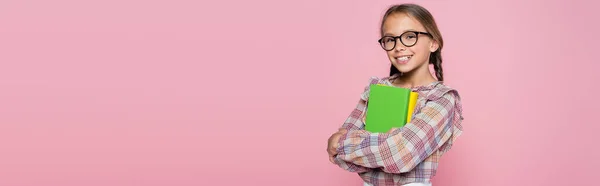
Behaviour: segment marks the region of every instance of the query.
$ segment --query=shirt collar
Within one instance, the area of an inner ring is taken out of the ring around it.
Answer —
[[[370,86],[374,84],[379,84],[392,85],[390,81],[389,80],[395,76],[391,76],[393,77],[378,78],[380,77],[372,77],[371,76],[369,86],[365,87],[365,91],[361,94],[361,98],[362,100],[367,101],[369,97],[370,90]],[[443,82],[439,81],[435,81],[426,85],[422,85],[411,88],[411,91],[416,92],[421,92],[436,91],[436,90],[443,91],[438,89],[443,86]],[[439,94],[427,94],[430,95],[441,95]],[[432,99],[429,95],[428,97],[427,95],[428,99]]]

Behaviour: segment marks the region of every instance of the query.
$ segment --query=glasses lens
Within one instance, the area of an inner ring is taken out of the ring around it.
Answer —
[[[406,32],[401,36],[401,40],[404,45],[409,46],[413,46],[417,41],[417,34],[414,32]]]
[[[394,48],[395,44],[395,38],[388,36],[386,36],[381,39],[381,45],[384,50],[392,50]]]

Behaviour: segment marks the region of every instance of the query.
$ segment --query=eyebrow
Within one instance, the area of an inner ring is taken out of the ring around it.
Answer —
[[[404,30],[402,33],[409,31],[418,32],[420,32],[414,29],[406,29],[408,30]],[[393,36],[393,34],[389,33],[384,33],[383,37],[384,36]]]

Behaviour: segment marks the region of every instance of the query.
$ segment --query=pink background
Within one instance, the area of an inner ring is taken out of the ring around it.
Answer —
[[[141,185],[357,185],[361,185],[360,178],[329,163],[325,149],[327,138],[340,126],[355,104],[370,76],[386,76],[389,64],[385,55],[376,43],[380,17],[389,4],[404,1],[320,0],[285,1],[275,0],[233,1],[170,1],[115,0],[91,1],[59,0],[53,1],[1,0],[0,6],[0,185],[12,186]],[[466,1],[430,0],[417,2],[430,10],[437,20],[445,40],[444,65],[447,84],[458,89],[462,95],[465,113],[465,133],[442,160],[434,185],[444,186],[549,185],[594,185],[600,154],[596,143],[600,124],[596,118],[599,104],[597,44],[600,27],[597,23],[599,4],[592,1],[528,1],[514,0],[492,1]]]

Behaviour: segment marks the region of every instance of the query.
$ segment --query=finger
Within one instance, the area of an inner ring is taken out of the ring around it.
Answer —
[[[328,154],[331,156],[335,155],[336,153],[337,155],[336,148],[332,148],[334,147],[328,149]]]
[[[332,150],[333,148],[334,152],[337,152],[337,150],[339,146],[339,145],[340,144],[336,143],[332,145]]]
[[[328,151],[328,155],[331,156],[335,156],[337,153],[335,149],[331,149]]]
[[[335,164],[335,162],[333,156],[329,156],[329,161],[334,164]]]
[[[328,138],[328,143],[329,143],[335,139],[339,137],[335,137],[341,133],[341,131],[338,131],[334,133]]]

